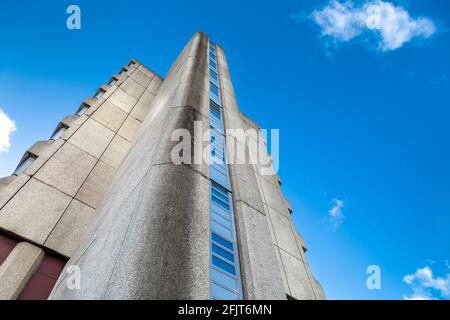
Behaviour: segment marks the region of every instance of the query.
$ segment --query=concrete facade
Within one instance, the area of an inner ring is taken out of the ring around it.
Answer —
[[[183,129],[192,134],[190,144],[194,145],[200,141],[195,135],[195,122],[209,129],[209,70],[207,60],[208,36],[198,32],[190,40],[172,66],[164,79],[134,59],[100,89],[101,93],[84,101],[76,115],[65,117],[58,126],[66,129],[57,139],[35,143],[25,154],[23,160],[31,156],[35,160],[18,175],[0,179],[0,234],[20,241],[0,267],[0,299],[16,299],[46,253],[68,261],[51,294],[50,299],[209,299],[210,295],[210,190],[209,165],[195,162],[173,164],[170,153],[177,143],[171,136],[174,130]],[[259,164],[229,165],[233,197],[244,299],[325,299],[324,291],[312,275],[305,254],[307,246],[291,222],[291,208],[281,191],[278,175],[262,175]],[[226,129],[259,129],[255,123],[239,112],[223,48],[216,47]],[[73,290],[66,285],[69,274],[65,271],[75,264],[81,271],[81,289]],[[246,155],[264,158],[265,163],[272,162],[268,154],[255,155],[244,145]],[[253,141],[259,144],[266,150],[265,142]]]

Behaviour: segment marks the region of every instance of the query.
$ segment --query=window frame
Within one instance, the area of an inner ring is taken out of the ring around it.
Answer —
[[[80,116],[81,116],[91,107],[88,104],[84,103],[82,103],[75,114],[75,115]]]
[[[96,94],[94,96],[95,99],[97,100],[103,97],[103,95],[107,92],[104,89],[100,88],[96,91]]]
[[[18,176],[23,173],[26,169],[30,167],[34,161],[38,158],[38,156],[27,151],[22,159],[12,174],[12,176]]]
[[[68,128],[68,126],[62,123],[60,123],[54,131],[50,137],[49,140],[53,140],[54,141],[60,138]]]

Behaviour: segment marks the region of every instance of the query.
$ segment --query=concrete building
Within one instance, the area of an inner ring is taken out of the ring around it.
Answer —
[[[292,208],[281,192],[281,179],[275,174],[263,175],[259,164],[227,164],[186,161],[180,164],[174,163],[171,153],[179,142],[171,138],[175,129],[185,129],[192,134],[188,145],[201,146],[208,144],[196,135],[195,127],[211,128],[211,157],[226,158],[232,144],[243,148],[246,155],[260,157],[271,163],[263,140],[252,141],[264,149],[262,154],[252,155],[253,150],[227,133],[228,129],[260,129],[255,123],[239,112],[224,52],[203,33],[197,33],[189,41],[164,79],[134,59],[91,97],[82,103],[75,115],[63,118],[48,141],[39,141],[27,150],[14,174],[0,180],[0,299],[150,299],[325,299],[323,290],[312,274],[305,255],[307,248],[302,236],[295,230],[291,220]],[[67,284],[74,279],[80,280],[80,287]]]

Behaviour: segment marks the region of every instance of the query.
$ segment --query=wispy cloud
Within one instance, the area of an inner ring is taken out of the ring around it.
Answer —
[[[8,117],[0,107],[0,153],[5,152],[9,150],[11,144],[10,139],[13,132],[15,132],[16,128],[15,122]]]
[[[434,277],[433,272],[429,266],[420,269],[416,269],[416,273],[404,276],[403,281],[409,285],[413,292],[412,295],[402,297],[406,300],[428,300],[437,299],[440,297],[446,299],[450,298],[450,273],[447,274],[446,277]],[[432,293],[437,293],[437,296]]]
[[[341,200],[337,199],[333,199],[333,206],[328,212],[327,220],[331,226],[333,230],[335,230],[342,224],[344,217],[343,212],[344,202]]]
[[[401,48],[404,44],[417,37],[422,38],[428,38],[436,32],[436,25],[431,19],[424,17],[413,18],[407,10],[390,2],[378,0],[370,0],[359,6],[355,6],[351,1],[340,2],[336,0],[331,0],[323,9],[313,11],[310,17],[320,28],[322,37],[332,38],[335,42],[346,42],[356,38],[365,34],[375,34],[377,38],[377,49],[380,51],[392,51]]]

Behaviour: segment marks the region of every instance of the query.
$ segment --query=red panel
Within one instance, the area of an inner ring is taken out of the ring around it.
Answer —
[[[48,297],[56,282],[57,281],[39,273],[35,273],[31,278],[20,295],[18,299],[21,300],[46,300]]]
[[[36,271],[32,276],[20,295],[18,300],[46,300],[50,294],[57,280],[63,269],[66,262],[63,260],[54,257],[52,256],[46,255]]]
[[[60,259],[56,258],[52,256],[46,255],[43,260],[40,266],[39,267],[38,272],[43,273],[41,274],[45,275],[50,278],[57,280],[64,267],[66,263],[66,262]]]
[[[8,238],[1,235],[0,236],[0,266],[14,248],[16,244],[16,241],[14,241]]]

